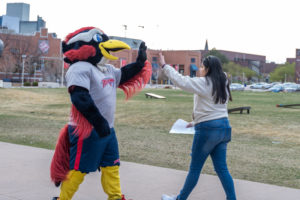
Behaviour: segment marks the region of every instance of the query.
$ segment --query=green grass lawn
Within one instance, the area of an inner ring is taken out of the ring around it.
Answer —
[[[265,93],[243,92],[233,92],[233,102],[229,103],[228,107],[251,106],[250,114],[230,114],[229,118],[233,129],[232,141],[228,147],[228,166],[234,178],[273,184],[291,187],[300,188],[300,108],[277,108],[275,104],[285,104],[300,103],[300,93]],[[119,90],[117,94],[118,98],[115,124],[115,128],[118,136],[121,160],[184,170],[188,170],[190,159],[190,151],[193,135],[178,135],[168,133],[173,123],[180,118],[187,121],[191,120],[193,104],[193,95],[180,90],[162,89],[146,89],[128,101],[124,101],[124,94]],[[0,89],[0,140],[2,141],[54,149],[59,131],[68,120],[70,101],[66,89]],[[145,98],[145,92],[151,92],[168,97],[162,100]],[[203,168],[204,173],[215,174],[210,158]]]

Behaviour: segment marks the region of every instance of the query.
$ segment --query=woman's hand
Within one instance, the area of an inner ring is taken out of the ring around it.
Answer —
[[[159,63],[161,67],[166,64],[165,61],[165,59],[161,52],[159,54]]]
[[[194,126],[192,122],[191,122],[187,124],[186,128],[189,128]]]

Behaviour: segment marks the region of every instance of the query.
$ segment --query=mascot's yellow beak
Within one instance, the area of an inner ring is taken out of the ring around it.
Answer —
[[[108,41],[100,43],[99,46],[100,49],[103,56],[108,59],[111,60],[116,60],[119,58],[114,56],[109,53],[110,51],[117,52],[126,49],[130,49],[130,46],[123,42],[118,40],[108,40]]]

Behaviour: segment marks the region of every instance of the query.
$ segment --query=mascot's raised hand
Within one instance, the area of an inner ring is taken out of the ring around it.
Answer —
[[[136,60],[136,61],[140,66],[144,66],[145,62],[147,59],[147,52],[146,54],[147,46],[146,47],[145,42],[142,42],[139,47],[138,56]]]

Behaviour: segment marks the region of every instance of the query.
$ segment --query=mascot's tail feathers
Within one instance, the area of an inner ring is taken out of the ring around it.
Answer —
[[[151,63],[147,60],[145,63],[145,64],[141,71],[128,81],[118,86],[124,91],[124,92],[126,96],[126,100],[127,100],[133,96],[135,94],[144,88],[147,83],[149,82],[152,72],[152,68]]]
[[[69,149],[70,146],[68,132],[68,125],[67,123],[61,131],[60,131],[54,154],[51,164],[50,171],[51,180],[55,183],[56,186],[59,186],[59,183],[65,180],[69,171],[70,168],[69,163],[70,154]]]

